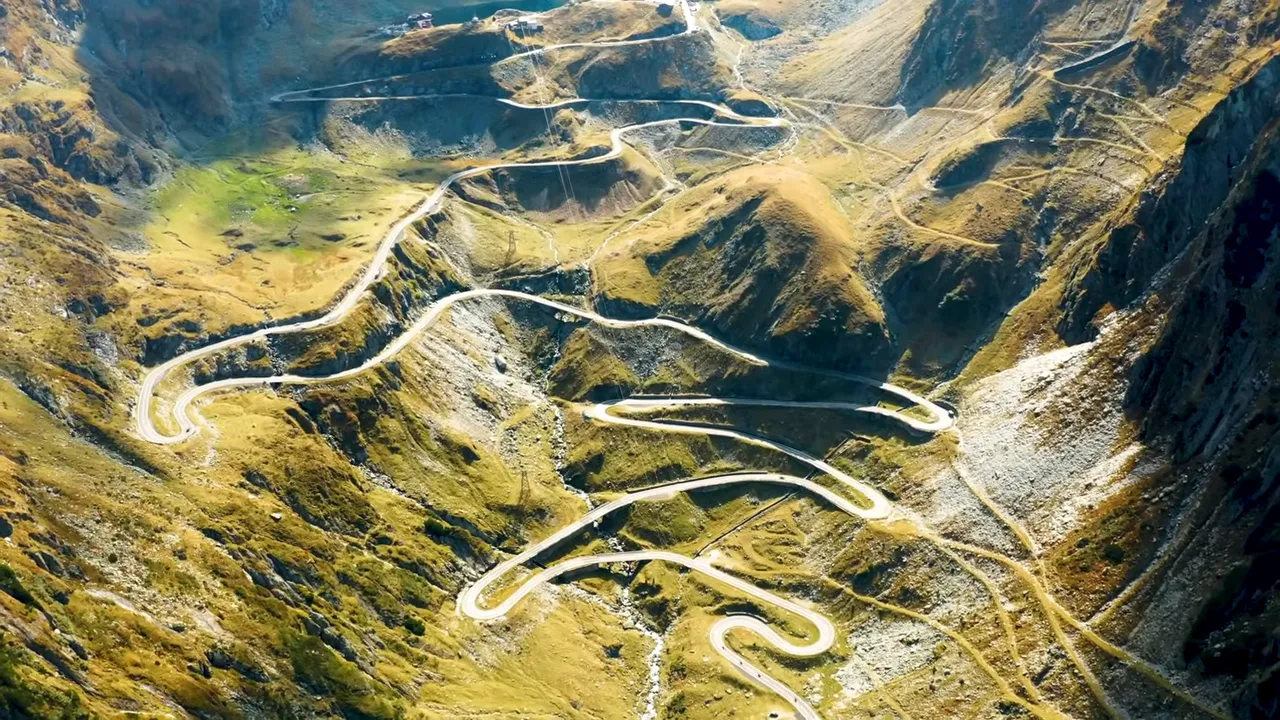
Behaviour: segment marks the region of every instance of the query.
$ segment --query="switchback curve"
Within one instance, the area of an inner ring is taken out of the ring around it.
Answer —
[[[706,126],[782,127],[784,119],[745,117],[726,107],[703,101],[683,100],[675,103],[708,107],[735,123],[695,118],[671,118],[617,128],[610,133],[611,149],[604,155],[576,160],[492,164],[463,170],[450,175],[409,214],[394,224],[379,244],[373,259],[339,301],[327,312],[317,318],[268,327],[192,350],[151,369],[144,377],[135,411],[139,436],[155,444],[174,444],[188,439],[198,432],[191,405],[199,398],[219,391],[279,384],[308,384],[341,380],[376,367],[398,353],[456,303],[474,298],[495,297],[528,301],[612,327],[666,327],[703,341],[753,364],[813,372],[870,385],[923,408],[931,419],[921,420],[891,409],[842,403],[812,403],[741,399],[685,399],[638,398],[592,407],[586,414],[601,422],[729,437],[777,450],[830,475],[866,498],[870,507],[860,506],[809,479],[774,473],[746,473],[693,480],[631,494],[600,508],[491,570],[459,597],[459,611],[479,621],[501,618],[538,585],[572,570],[604,563],[657,560],[681,564],[766,603],[801,616],[818,628],[817,639],[805,644],[791,643],[755,617],[731,616],[718,620],[710,632],[714,650],[750,679],[782,696],[806,720],[820,720],[815,710],[787,686],[751,665],[726,645],[725,638],[734,628],[752,631],[781,651],[798,657],[825,653],[835,641],[835,626],[822,615],[713,567],[709,561],[657,550],[573,558],[534,575],[495,608],[485,609],[478,605],[487,587],[506,573],[601,516],[630,503],[694,489],[745,482],[785,483],[808,490],[846,513],[869,520],[888,518],[894,509],[882,494],[821,460],[784,444],[727,428],[689,423],[675,425],[614,415],[615,409],[723,405],[841,409],[887,416],[920,433],[937,433],[952,425],[951,414],[931,402],[893,384],[836,371],[812,370],[787,362],[768,359],[730,345],[697,328],[672,319],[620,320],[522,292],[486,289],[462,291],[439,299],[406,331],[374,357],[357,367],[317,378],[288,374],[265,377],[230,378],[192,387],[179,396],[171,411],[178,433],[168,435],[154,425],[153,407],[158,384],[175,369],[216,352],[275,335],[305,331],[335,324],[347,316],[382,273],[394,247],[409,226],[438,209],[450,187],[458,181],[499,168],[560,167],[607,162],[624,152],[623,134],[665,124],[692,123]],[[356,85],[360,82],[278,94],[272,102],[367,100],[379,98],[309,98],[307,93]],[[591,101],[577,98],[539,106],[493,97],[498,102],[524,109],[561,107]],[[680,1],[688,33],[697,32],[696,19],[686,0]],[[599,43],[606,46],[651,42],[658,39]],[[581,44],[570,44],[534,50],[529,54]]]

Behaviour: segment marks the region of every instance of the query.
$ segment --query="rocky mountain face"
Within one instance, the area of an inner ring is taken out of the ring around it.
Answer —
[[[12,201],[24,205],[38,217],[66,224],[78,216],[97,216],[96,203],[80,188],[69,187],[74,180],[96,185],[111,185],[121,181],[129,183],[149,183],[159,170],[159,161],[154,154],[133,144],[118,124],[108,121],[95,98],[73,91],[57,96],[35,93],[10,94],[0,108],[0,127],[5,135],[4,160],[23,160],[31,166],[30,171],[19,171],[16,167],[6,174]],[[37,3],[9,3],[6,15],[0,19],[0,34],[5,46],[5,70],[10,79],[20,83],[23,76],[34,78],[47,73],[59,74],[64,57],[58,54],[84,26],[84,11],[78,3],[58,3],[49,9]]]
[[[1276,64],[1273,60],[1215,110],[1193,136],[1182,166],[1196,162],[1204,173],[1175,205],[1177,181],[1166,186],[1161,205],[1179,210],[1173,218],[1160,221],[1168,251],[1178,258],[1172,279],[1153,289],[1175,295],[1158,338],[1134,368],[1126,399],[1133,413],[1143,418],[1143,434],[1166,444],[1176,461],[1202,470],[1205,483],[1221,493],[1224,511],[1216,520],[1225,539],[1215,543],[1233,568],[1208,587],[1210,595],[1183,647],[1186,659],[1212,672],[1247,683],[1235,709],[1243,716],[1273,717],[1277,700],[1275,678],[1257,672],[1275,663],[1275,635],[1280,626],[1275,601],[1277,586],[1273,573],[1265,569],[1276,550],[1276,521],[1280,506],[1280,432],[1275,385],[1280,279],[1277,275],[1280,150],[1276,106]],[[1134,238],[1132,257],[1145,244],[1141,236]],[[1204,531],[1210,538],[1218,527]]]
[[[1061,13],[1071,3],[1026,1],[1004,2],[991,0],[979,2],[945,1],[932,3],[928,8],[919,32],[902,69],[899,99],[908,105],[928,105],[949,90],[961,89],[985,81],[990,70],[999,63],[1022,62],[1028,59],[1033,40],[1045,29],[1048,18]]]
[[[1073,276],[1063,301],[1064,319],[1058,330],[1071,342],[1088,338],[1095,316],[1104,306],[1121,307],[1128,305],[1149,287],[1150,279],[1175,258],[1185,252],[1236,189],[1244,173],[1251,172],[1251,157],[1270,139],[1280,101],[1275,90],[1279,65],[1271,61],[1219,103],[1189,135],[1183,152],[1166,166],[1128,211],[1110,226],[1104,243]]]
[[[79,49],[104,77],[95,93],[126,105],[137,102],[151,117],[150,127],[130,128],[143,138],[162,124],[178,128],[190,126],[203,131],[217,131],[232,122],[233,82],[237,69],[234,64],[243,53],[255,29],[279,20],[285,7],[259,0],[221,0],[217,2],[146,3],[111,0],[85,3],[84,37]]]

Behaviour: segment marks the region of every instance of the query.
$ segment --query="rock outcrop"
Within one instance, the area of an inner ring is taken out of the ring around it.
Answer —
[[[1123,214],[1104,229],[1100,247],[1072,271],[1062,303],[1063,318],[1057,330],[1070,342],[1086,339],[1095,332],[1094,319],[1103,307],[1125,307],[1147,289],[1151,280],[1198,237],[1248,169],[1247,161],[1261,137],[1265,139],[1280,108],[1280,60],[1271,60],[1215,107],[1188,136],[1183,152],[1169,163]]]

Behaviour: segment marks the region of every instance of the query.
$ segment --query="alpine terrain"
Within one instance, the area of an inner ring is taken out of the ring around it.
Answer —
[[[384,0],[0,0],[0,718],[257,718],[622,720],[1023,718],[1096,720],[1280,718],[1280,0]]]

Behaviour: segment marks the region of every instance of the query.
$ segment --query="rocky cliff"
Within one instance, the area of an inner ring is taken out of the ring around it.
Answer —
[[[1247,684],[1235,708],[1241,716],[1274,717],[1280,682],[1271,670],[1280,659],[1273,639],[1280,630],[1280,613],[1273,602],[1279,586],[1271,565],[1279,546],[1275,532],[1280,506],[1280,398],[1274,380],[1280,355],[1280,179],[1280,125],[1274,108],[1251,115],[1250,107],[1275,101],[1274,61],[1250,83],[1270,90],[1256,94],[1242,92],[1228,99],[1187,154],[1216,171],[1214,181],[1203,179],[1175,206],[1191,215],[1172,218],[1162,233],[1183,256],[1160,291],[1174,294],[1159,337],[1133,370],[1127,399],[1132,412],[1144,419],[1143,432],[1154,441],[1165,443],[1178,463],[1201,469],[1206,484],[1222,494],[1225,511],[1201,531],[1230,570],[1208,586],[1208,597],[1184,646],[1185,657],[1211,673],[1229,676]],[[1196,214],[1198,198],[1223,199],[1206,214]]]
[[[1098,249],[1074,270],[1062,303],[1064,317],[1058,329],[1069,340],[1085,339],[1092,332],[1091,323],[1103,306],[1124,307],[1149,287],[1150,280],[1201,234],[1249,168],[1249,158],[1269,132],[1280,107],[1280,97],[1275,90],[1280,79],[1280,64],[1273,59],[1220,103],[1188,136],[1184,150],[1176,156],[1118,219],[1108,225]]]

